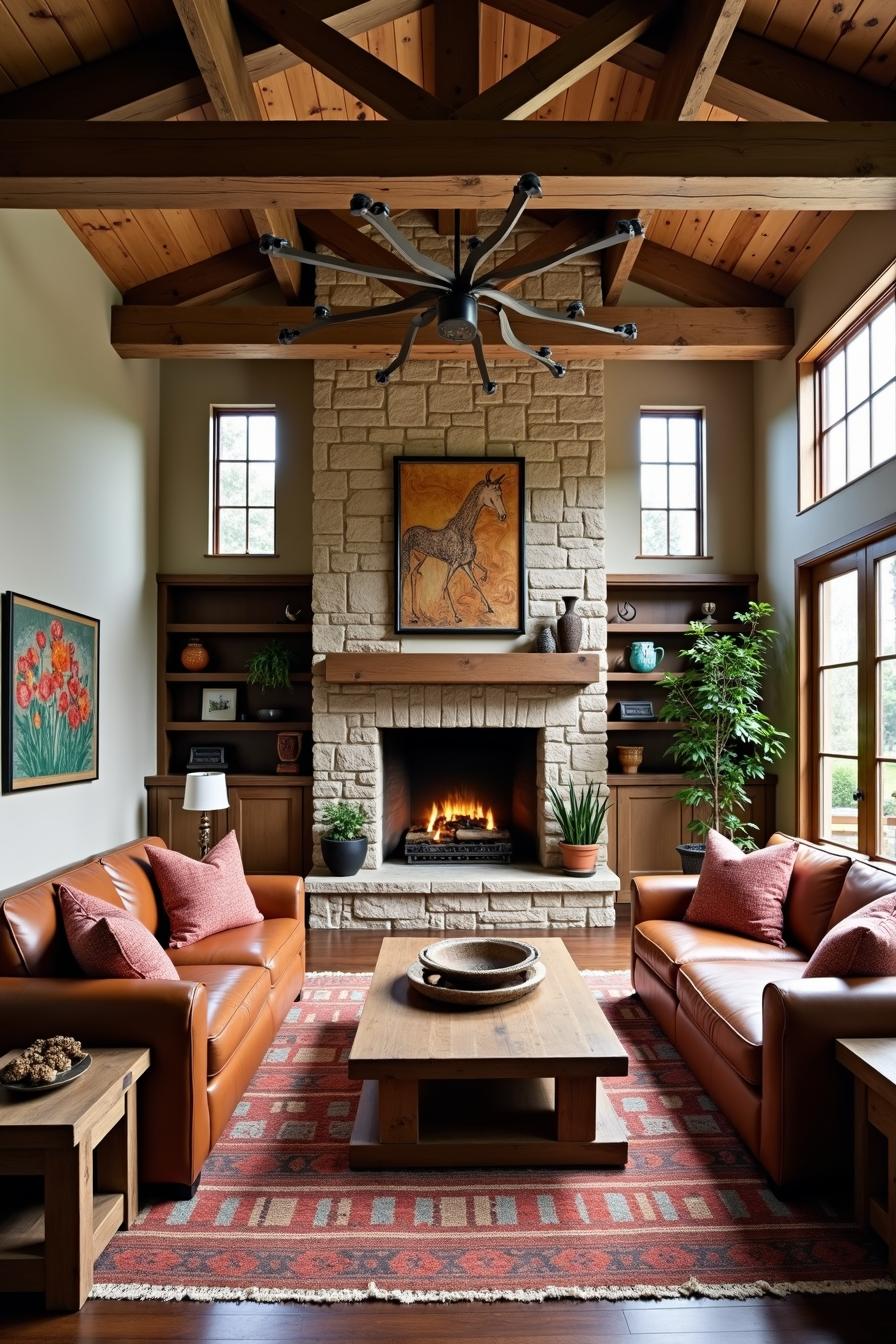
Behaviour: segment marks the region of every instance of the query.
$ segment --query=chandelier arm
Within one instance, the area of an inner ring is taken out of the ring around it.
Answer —
[[[486,285],[499,280],[510,280],[521,276],[534,277],[552,269],[559,265],[631,240],[628,233],[620,233],[605,237],[598,241],[549,256],[536,266],[526,265],[504,269],[495,268],[480,279],[479,284]]]
[[[497,384],[492,378],[486,360],[481,337],[478,331],[471,342],[477,366],[480,374],[483,391],[488,395],[492,395],[497,389]]]
[[[375,380],[379,383],[386,383],[392,374],[403,366],[409,356],[420,330],[431,322],[436,314],[438,308],[434,306],[413,317],[408,325],[399,353],[384,369],[377,372]]]
[[[521,180],[514,189],[513,196],[503,218],[497,227],[486,238],[470,251],[461,274],[461,283],[471,284],[478,266],[499,247],[509,236],[521,218],[532,192],[523,188]]]
[[[307,252],[281,240],[273,239],[261,249],[265,254],[292,260],[319,268],[344,271],[369,278],[412,284],[432,290],[442,292],[448,288],[447,283],[408,271],[377,266],[373,266],[324,253]]]
[[[621,336],[624,339],[634,340],[637,336],[637,329],[633,323],[623,323],[613,327],[597,324],[556,312],[535,307],[503,291],[490,288],[482,297],[490,303],[500,305],[502,309],[506,307],[523,316],[568,327]]]
[[[521,353],[525,354],[548,369],[556,376],[562,376],[561,371],[565,373],[565,369],[547,354],[543,354],[538,350],[522,341],[513,331],[509,319],[503,309],[498,308],[497,313],[501,334],[505,344]]]
[[[335,325],[367,320],[422,307],[431,301],[432,295],[425,291],[391,303],[319,318],[299,328],[283,328],[278,337],[281,344],[288,344],[311,332]]]
[[[444,282],[439,287],[452,283],[454,277],[450,268],[423,253],[400,231],[383,210],[365,208],[351,211],[358,217],[362,218],[383,236],[399,255],[415,269],[437,281]]]

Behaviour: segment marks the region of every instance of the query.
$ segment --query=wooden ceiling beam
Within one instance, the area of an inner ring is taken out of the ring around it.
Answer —
[[[298,307],[228,306],[160,307],[131,305],[112,308],[112,344],[124,358],[272,358],[295,359],[334,358],[367,359],[395,355],[407,327],[406,315],[383,317],[345,326],[329,327],[291,345],[281,347],[277,338],[281,328],[311,322],[312,310]],[[665,359],[780,359],[793,347],[793,311],[786,308],[692,308],[658,307],[591,310],[590,317],[597,322],[637,322],[640,337],[636,343],[623,342],[616,336],[574,328],[574,334],[558,326],[551,330],[551,349],[562,358]],[[445,360],[471,360],[472,350],[437,339],[431,327],[419,335],[411,357]],[[482,315],[483,341],[488,357],[516,357],[502,342],[495,318]],[[522,340],[538,346],[545,340],[546,324],[537,320],[514,317],[513,327]]]
[[[654,84],[645,115],[645,121],[694,121],[705,100],[716,71],[744,8],[745,0],[682,0],[670,46]],[[602,270],[604,303],[611,304],[618,302],[625,284],[631,274],[644,239],[643,233],[620,247],[605,253]],[[636,209],[611,214],[607,222],[609,228],[615,228],[621,218],[635,216],[645,231],[650,225],[651,211]]]
[[[564,216],[552,225],[529,244],[514,253],[496,267],[493,282],[503,290],[512,291],[524,283],[526,276],[503,278],[504,273],[523,265],[534,268],[548,258],[580,243],[595,240],[604,234],[601,217],[590,212],[573,212]]]
[[[609,0],[591,17],[581,21],[576,26],[459,109],[456,115],[461,118],[488,121],[501,119],[524,120],[580,79],[591,73],[645,31],[653,19],[665,8],[669,0]]]
[[[555,210],[616,208],[633,199],[648,208],[823,210],[892,209],[896,206],[896,138],[892,125],[837,123],[642,123],[468,122],[455,120],[394,123],[278,122],[234,123],[0,122],[0,208],[92,208],[129,203],[130,208],[342,208],[359,182],[394,208],[502,209],[524,164],[539,168],[546,201]]]
[[[707,102],[751,121],[804,120],[896,120],[896,89],[871,82],[763,38],[738,30],[733,35],[707,92]],[[534,23],[557,35],[569,32],[594,10],[593,0],[490,0],[496,9]],[[637,74],[656,80],[668,49],[669,38],[653,28],[611,57],[612,63]]]
[[[450,109],[457,109],[477,97],[480,91],[480,43],[479,38],[480,0],[434,0],[435,93],[440,102]]]
[[[240,8],[276,40],[306,62],[384,116],[391,119],[415,119],[447,116],[448,108],[417,84],[292,0],[238,0]]]
[[[645,239],[637,255],[631,274],[632,280],[679,302],[697,306],[748,307],[779,306],[783,304],[782,296],[697,259]]]
[[[135,286],[123,294],[123,303],[180,306],[210,303],[234,297],[267,283],[271,277],[270,265],[254,242],[240,246]]]

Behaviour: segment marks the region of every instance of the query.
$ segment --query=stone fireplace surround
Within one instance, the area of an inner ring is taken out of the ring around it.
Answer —
[[[468,364],[413,360],[386,389],[375,382],[376,363],[315,361],[313,515],[313,695],[315,868],[306,881],[311,926],[393,930],[612,925],[618,879],[605,866],[589,879],[566,878],[559,870],[558,830],[545,801],[546,784],[602,782],[606,779],[606,683],[587,685],[343,685],[326,681],[325,658],[328,652],[492,652],[528,649],[538,628],[562,610],[561,595],[577,592],[584,623],[583,650],[603,652],[605,645],[603,371],[600,362],[579,362],[559,381],[527,362],[494,361],[499,392],[485,398]],[[394,634],[392,460],[396,455],[519,456],[526,458],[526,517],[527,635],[517,640]],[[383,791],[382,730],[400,728],[445,729],[479,727],[536,729],[537,864],[455,866],[384,863],[381,840]],[[321,865],[319,844],[324,806],[333,797],[362,801],[371,819],[368,862],[354,879],[334,878]],[[522,296],[555,307],[572,298],[599,303],[594,269],[569,268],[526,283]],[[318,300],[337,308],[388,299],[388,291],[336,282],[319,285]],[[413,230],[418,246],[446,261],[444,243],[420,215]],[[535,225],[517,239],[522,247],[540,231]]]

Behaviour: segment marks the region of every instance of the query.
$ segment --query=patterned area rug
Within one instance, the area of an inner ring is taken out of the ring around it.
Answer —
[[[194,1200],[145,1207],[133,1229],[114,1238],[97,1265],[94,1297],[332,1302],[370,1298],[415,1301],[662,1298],[695,1295],[725,1298],[794,1292],[854,1292],[896,1287],[887,1274],[883,1245],[821,1202],[781,1202],[750,1155],[631,991],[625,975],[588,972],[585,976],[630,1054],[630,1074],[606,1083],[631,1136],[627,1169],[354,1173],[347,1168],[348,1144],[360,1085],[347,1079],[346,1062],[370,976],[313,974],[209,1160]]]

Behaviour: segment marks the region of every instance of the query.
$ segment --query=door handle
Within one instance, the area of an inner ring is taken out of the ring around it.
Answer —
[[[858,789],[853,792],[852,796],[852,800],[856,802],[864,801],[865,795],[863,790]]]

